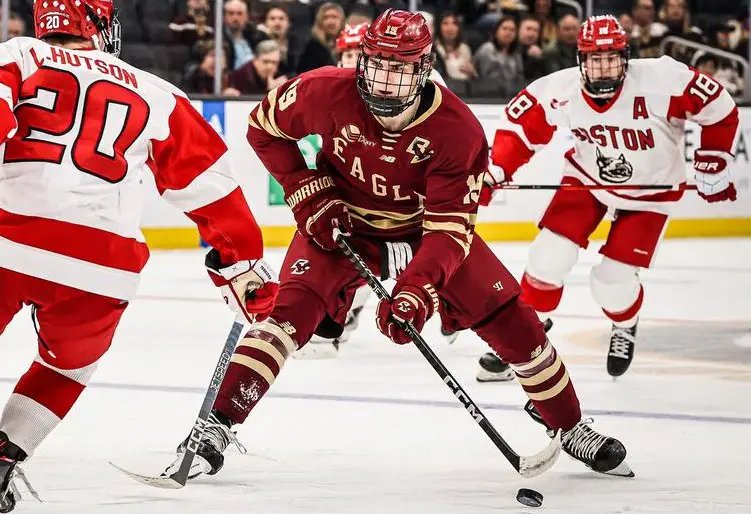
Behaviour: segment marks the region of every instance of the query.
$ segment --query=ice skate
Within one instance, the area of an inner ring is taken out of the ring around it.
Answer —
[[[14,478],[18,463],[24,460],[27,456],[23,450],[10,441],[5,433],[0,432],[0,513],[8,513],[14,510],[16,503],[20,498],[18,490],[14,484]]]
[[[562,445],[565,452],[573,458],[580,461],[594,471],[617,476],[630,477],[636,476],[625,461],[626,450],[623,444],[615,438],[598,433],[589,426],[594,421],[589,418],[582,420],[570,430],[563,432],[562,437]]]
[[[223,467],[224,459],[223,453],[230,443],[235,444],[241,453],[247,452],[244,446],[237,440],[236,433],[231,430],[231,421],[216,412],[212,412],[209,417],[189,473],[188,478],[192,479],[202,474],[214,475]],[[168,476],[177,471],[182,461],[188,441],[186,438],[177,448],[177,459],[167,468],[163,474]]]
[[[607,373],[613,377],[618,377],[624,374],[628,369],[633,359],[635,347],[637,324],[629,328],[623,328],[613,325],[610,335],[609,351],[607,358]]]
[[[476,378],[478,382],[502,382],[514,380],[515,375],[509,364],[505,362],[493,352],[488,352],[479,359],[479,369]]]

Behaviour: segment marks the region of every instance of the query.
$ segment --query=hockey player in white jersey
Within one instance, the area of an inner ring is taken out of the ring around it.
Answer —
[[[579,67],[563,70],[533,82],[506,105],[503,124],[497,131],[492,149],[492,161],[500,169],[486,176],[481,202],[489,203],[493,187],[511,180],[518,168],[527,163],[535,152],[550,142],[557,127],[569,128],[574,136],[574,147],[566,153],[562,184],[577,186],[636,186],[630,190],[616,189],[578,190],[562,188],[556,192],[539,224],[541,231],[531,245],[528,262],[522,281],[522,299],[541,313],[551,312],[560,304],[565,278],[576,262],[580,248],[587,248],[589,237],[609,210],[615,215],[606,242],[601,249],[602,261],[590,271],[591,294],[612,323],[606,371],[614,377],[625,373],[633,359],[638,318],[645,292],[639,278],[640,269],[650,267],[668,221],[672,205],[683,197],[686,178],[684,159],[684,124],[688,119],[702,126],[701,142],[694,154],[694,176],[699,195],[708,202],[735,201],[736,191],[730,174],[731,152],[738,126],[738,110],[730,95],[715,80],[668,57],[629,60],[626,34],[613,16],[595,16],[584,22],[578,40]],[[498,364],[499,358],[488,354],[481,359],[481,373],[485,373],[488,362]],[[637,189],[639,186],[675,186],[672,190]]]
[[[0,512],[11,512],[17,503],[12,485],[17,463],[26,459],[69,412],[88,382],[98,362],[109,347],[123,311],[133,297],[149,253],[139,226],[144,194],[143,175],[152,172],[162,197],[185,212],[196,224],[201,235],[213,248],[205,260],[211,276],[232,308],[244,314],[250,322],[269,315],[279,286],[274,273],[262,260],[262,235],[232,174],[226,145],[180,91],[158,78],[130,66],[116,57],[119,43],[112,0],[39,0],[33,5],[37,39],[19,37],[0,45],[0,175],[0,334],[24,305],[30,305],[37,329],[38,354],[27,372],[20,378],[0,417]]]

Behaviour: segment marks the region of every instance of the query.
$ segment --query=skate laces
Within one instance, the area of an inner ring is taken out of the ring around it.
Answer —
[[[635,343],[635,338],[632,329],[626,328],[614,327],[611,338],[609,355],[618,358],[628,359],[629,355],[630,345]]]
[[[607,440],[607,437],[595,431],[588,426],[593,422],[593,418],[588,418],[581,421],[570,430],[563,433],[562,438],[562,445],[573,455],[582,460],[589,461],[593,461],[597,452]]]
[[[237,438],[236,433],[224,424],[212,413],[209,416],[207,425],[203,435],[202,439],[216,448],[219,452],[223,453],[230,443],[234,444],[242,455],[247,453],[247,449]]]

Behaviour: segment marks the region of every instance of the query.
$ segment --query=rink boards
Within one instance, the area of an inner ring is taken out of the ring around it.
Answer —
[[[194,105],[224,138],[230,149],[236,175],[263,230],[266,246],[286,246],[295,230],[291,211],[281,202],[278,188],[246,141],[247,116],[257,102],[235,101],[193,101]],[[739,201],[707,204],[694,193],[688,193],[674,209],[674,215],[667,232],[667,237],[706,237],[751,236],[751,168],[749,143],[751,139],[751,108],[740,108],[741,129],[736,144],[733,170]],[[490,207],[480,209],[477,231],[489,241],[530,241],[537,232],[536,223],[552,195],[552,191],[500,191]],[[148,195],[142,225],[148,242],[154,248],[187,248],[199,245],[197,232],[187,218],[153,194]],[[563,153],[572,145],[572,135],[561,129],[550,145],[536,154],[530,162],[515,175],[515,182],[522,184],[555,184],[559,181],[563,165]],[[491,141],[499,122],[502,107],[497,105],[470,105]],[[690,159],[699,142],[698,126],[687,124],[684,148],[687,176],[691,176]],[[595,234],[596,239],[606,233],[607,224],[603,224]],[[305,142],[302,150],[310,157],[313,153],[310,144]]]

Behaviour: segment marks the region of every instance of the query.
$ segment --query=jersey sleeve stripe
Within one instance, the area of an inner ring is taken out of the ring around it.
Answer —
[[[215,166],[199,175],[183,189],[166,189],[162,194],[163,198],[176,207],[183,211],[192,211],[216,201],[228,195],[238,187],[233,177],[219,169],[227,169],[221,165],[223,161],[229,161],[229,154],[225,153],[220,159]]]

